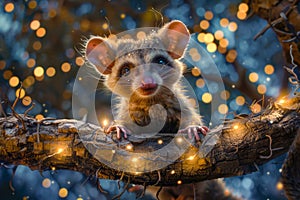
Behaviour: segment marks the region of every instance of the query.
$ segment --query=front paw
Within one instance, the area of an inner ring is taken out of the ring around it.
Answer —
[[[187,127],[178,131],[178,133],[187,133],[189,138],[190,139],[192,139],[190,140],[196,139],[196,141],[200,141],[201,139],[199,134],[201,134],[205,136],[206,136],[206,135],[209,130],[209,128],[205,126],[191,125]]]
[[[111,126],[107,128],[104,132],[107,134],[109,134],[115,131],[116,131],[117,137],[117,139],[121,139],[122,137],[126,139],[127,139],[129,134],[130,134],[130,130],[125,127],[126,126],[120,125],[111,125]]]

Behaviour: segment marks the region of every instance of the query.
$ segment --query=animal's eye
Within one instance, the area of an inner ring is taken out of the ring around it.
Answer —
[[[162,65],[168,65],[169,63],[168,59],[162,56],[158,56],[156,57],[151,61],[154,63],[156,63]]]
[[[120,77],[129,75],[131,68],[133,67],[132,64],[126,64],[122,66],[120,70],[120,74],[119,75]]]

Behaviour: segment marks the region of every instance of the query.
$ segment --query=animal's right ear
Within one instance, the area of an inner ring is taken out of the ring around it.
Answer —
[[[115,58],[115,51],[112,45],[107,39],[100,37],[93,37],[87,41],[86,45],[85,54],[88,61],[94,65],[101,74],[106,75],[107,75],[111,73]]]

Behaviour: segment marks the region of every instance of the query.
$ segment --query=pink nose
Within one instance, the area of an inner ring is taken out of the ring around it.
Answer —
[[[144,89],[153,89],[157,87],[157,85],[154,81],[153,78],[149,77],[145,77],[141,82],[141,88]]]

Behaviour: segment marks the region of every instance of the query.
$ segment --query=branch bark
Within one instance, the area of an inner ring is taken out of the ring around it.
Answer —
[[[297,131],[300,127],[300,97],[295,97],[291,99],[272,103],[260,115],[241,116],[229,121],[225,121],[224,126],[213,129],[204,139],[200,149],[191,146],[177,161],[158,171],[143,173],[124,173],[120,170],[111,168],[100,162],[89,153],[83,144],[95,145],[102,149],[109,149],[114,151],[110,158],[113,163],[120,155],[129,156],[130,151],[118,147],[126,146],[126,141],[117,142],[112,135],[105,135],[101,127],[74,120],[62,119],[45,119],[41,121],[23,115],[0,118],[0,159],[4,164],[9,163],[17,165],[21,164],[28,166],[34,170],[65,169],[73,170],[105,179],[117,179],[128,180],[132,183],[138,184],[171,186],[179,183],[196,182],[204,180],[247,174],[257,170],[257,166],[265,163],[282,154],[287,152],[294,139]],[[148,151],[148,147],[160,147],[157,142],[150,141],[134,145],[135,150]],[[163,159],[169,160],[167,153],[153,162]],[[80,126],[81,138],[78,133]]]

